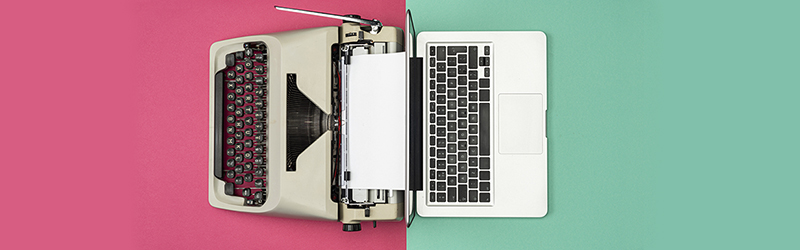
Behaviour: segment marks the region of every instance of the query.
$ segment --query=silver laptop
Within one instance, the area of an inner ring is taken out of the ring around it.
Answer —
[[[409,56],[409,85],[422,81],[418,101],[412,98],[411,102],[421,102],[420,131],[411,134],[423,137],[417,139],[422,152],[414,152],[420,164],[409,163],[405,218],[409,226],[415,211],[421,216],[444,217],[543,217],[547,212],[547,144],[546,131],[547,85],[546,35],[540,31],[488,32],[420,32],[414,43],[413,21],[408,10],[406,25],[406,52]]]

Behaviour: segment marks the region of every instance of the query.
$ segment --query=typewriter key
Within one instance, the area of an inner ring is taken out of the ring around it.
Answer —
[[[226,74],[227,79],[231,79],[231,80],[235,78],[236,75],[234,71],[227,71]]]
[[[245,91],[251,92],[252,90],[253,92],[254,87],[252,83],[249,83],[245,84]],[[250,73],[249,71],[248,73]]]
[[[230,196],[234,195],[235,188],[233,183],[228,182],[228,183],[225,184],[224,189],[225,194]]]
[[[243,173],[243,166],[241,165],[236,165],[234,169],[234,170],[236,174],[240,174]]]
[[[246,60],[245,63],[245,68],[250,69],[252,69],[254,66],[253,62],[249,60]]]
[[[238,60],[240,60],[244,58],[244,55],[242,51],[239,51],[235,53],[235,58]]]
[[[236,119],[234,115],[229,115],[227,118],[227,122],[229,123],[233,123],[237,120]]]
[[[237,108],[234,112],[235,115],[239,117],[241,117],[245,114],[244,113],[243,109],[239,108]]]
[[[256,123],[255,125],[255,129],[256,131],[260,131],[264,128],[263,127],[262,123]]]
[[[235,178],[235,174],[236,175],[234,171],[230,170],[228,171],[226,171],[226,177],[231,179]]]
[[[234,135],[237,140],[241,140],[243,137],[243,132],[239,131],[234,134]]]
[[[253,130],[250,128],[246,129],[245,130],[245,136],[249,136],[247,137],[253,136]]]
[[[234,159],[228,159],[226,163],[227,167],[234,167],[235,163]]]
[[[254,112],[253,107],[254,106],[245,106],[245,108],[244,109],[246,114],[252,114]]]
[[[255,195],[254,199],[256,200],[260,200],[264,198],[264,194],[261,192],[256,192]]]
[[[237,97],[236,101],[235,99],[235,104],[238,106],[243,106],[244,104],[244,99],[241,97]]]
[[[229,148],[228,150],[227,148],[227,155],[229,156],[233,156],[235,154],[235,150],[233,148]]]
[[[255,119],[259,119],[259,120],[263,118],[263,116],[262,112],[258,111],[260,112],[254,112],[256,113],[254,115]]]
[[[262,187],[264,186],[264,182],[263,179],[259,179],[255,180],[255,183],[254,183],[256,187]]]
[[[259,88],[255,90],[255,94],[258,96],[262,96],[264,95],[264,91],[263,88]]]
[[[236,97],[234,93],[228,93],[227,95],[227,99],[230,101],[234,101]]]
[[[264,60],[264,54],[255,54],[255,60],[259,62],[262,62],[263,64]]]
[[[236,154],[234,157],[235,161],[238,162],[242,162],[244,159],[242,154]]]
[[[240,120],[236,120],[238,121],[234,121],[236,122],[234,123],[236,128],[240,129],[244,127],[244,121]]]
[[[253,175],[249,173],[248,173],[246,174],[245,175],[244,181],[246,182],[252,182],[253,180]]]
[[[235,68],[236,72],[241,73],[245,72],[244,71],[244,66],[240,64],[236,65]]]
[[[227,144],[230,145],[234,145],[235,141],[236,140],[232,137],[228,137],[226,140]]]
[[[236,87],[235,90],[236,95],[243,95],[244,93],[244,88],[240,86],[238,87]]]
[[[259,85],[262,85],[264,82],[264,78],[262,77],[256,77],[255,79],[255,83]]]
[[[253,155],[252,151],[245,151],[244,155],[245,159],[252,159]]]
[[[246,148],[250,148],[253,147],[253,141],[251,140],[245,140],[244,145]]]
[[[252,162],[246,162],[244,165],[244,171],[252,171],[253,166]]]
[[[227,105],[227,109],[229,112],[233,112],[235,109],[235,104],[229,104]]]
[[[256,203],[252,200],[246,200],[245,203],[245,205],[252,206],[256,205],[254,204]]]
[[[244,119],[246,125],[252,125],[253,123],[253,118],[251,117],[246,117],[245,120]]]
[[[241,176],[239,176],[235,178],[235,184],[238,185],[242,185],[243,183],[243,177]]]
[[[242,195],[244,197],[249,197],[251,194],[251,190],[249,188],[245,188],[244,190],[243,188]]]
[[[227,82],[226,84],[227,88],[231,90],[235,89],[236,86],[234,82]]]
[[[254,175],[259,177],[263,175],[264,175],[264,169],[259,167],[260,168],[256,168],[254,172]]]
[[[259,74],[263,74],[264,72],[264,67],[262,66],[257,66],[253,69]],[[257,59],[255,60],[258,60],[258,56]],[[261,62],[263,62],[262,60]]]
[[[261,157],[257,157],[256,159],[255,157],[254,164],[259,165],[265,164],[264,163],[263,158]]]
[[[228,126],[226,130],[227,133],[230,134],[234,134],[236,132],[234,127],[232,126]]]
[[[237,84],[241,84],[244,83],[244,79],[243,76],[239,75],[237,77],[236,75],[235,81]]]
[[[235,148],[236,151],[242,151],[244,149],[243,144],[244,143],[236,143],[234,148]]]
[[[254,55],[252,54],[254,54],[252,49],[250,48],[246,48],[248,49],[245,49],[244,53],[245,57],[249,57],[248,58],[252,56]]]
[[[256,154],[260,154],[263,153],[263,147],[259,147],[261,146],[257,147],[254,150],[254,151]]]
[[[252,80],[254,76],[253,72],[246,72],[245,74],[245,78],[248,80]]]
[[[252,103],[254,100],[254,96],[251,94],[247,94],[249,95],[246,95],[244,99],[246,103]]]
[[[254,140],[256,142],[261,142],[263,140],[263,136],[261,135],[255,135]]]

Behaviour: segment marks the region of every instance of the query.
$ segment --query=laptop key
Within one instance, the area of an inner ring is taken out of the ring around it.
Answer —
[[[488,182],[480,182],[479,185],[479,190],[482,191],[490,191],[490,183]]]
[[[481,103],[479,106],[479,113],[480,118],[479,127],[479,154],[488,156],[490,153],[490,133],[489,129],[490,121],[490,112],[488,103]]]
[[[458,163],[458,169],[459,173],[462,173],[467,172],[467,167],[466,163],[461,162],[463,163]]]
[[[467,175],[465,174],[458,174],[458,183],[467,183]],[[465,186],[466,188],[466,185]]]
[[[446,191],[446,183],[442,181],[443,182],[438,182],[436,183],[436,187],[432,190],[441,191]]]
[[[459,64],[462,64],[467,63],[467,55],[465,54],[458,54],[458,56],[457,60]]]
[[[474,168],[469,168],[469,172],[468,173],[469,177],[475,178],[473,177],[478,177],[478,169]]]
[[[478,192],[475,190],[469,190],[469,196],[468,198],[469,202],[478,202]],[[433,198],[430,199],[433,200]]]
[[[436,179],[439,180],[444,180],[446,179],[446,175],[445,171],[437,171]]]
[[[436,181],[430,181],[430,185],[429,190],[436,190]]]
[[[448,188],[447,195],[447,202],[456,202],[457,198],[457,193],[456,195],[457,189],[454,187],[450,187],[452,188]]]
[[[489,101],[490,97],[490,95],[489,90],[480,90],[479,93],[479,100],[482,101]]]
[[[490,178],[490,172],[488,171],[479,171],[479,179],[482,180],[489,180]]]
[[[439,192],[438,194],[437,192],[437,202],[446,202],[447,196],[446,197],[446,193],[443,192]]]
[[[490,159],[487,157],[481,157],[479,160],[479,168],[482,169],[490,169]]]
[[[468,184],[470,189],[476,189],[478,186],[478,181],[475,179],[470,179]]]
[[[447,66],[455,66],[456,64],[456,57],[448,57],[447,60]]]
[[[444,46],[437,46],[436,49],[436,53],[437,61],[445,61],[446,57],[446,47]]]
[[[482,202],[490,202],[490,194],[488,193],[480,193],[479,196],[479,201]]]
[[[478,52],[477,46],[469,46],[468,53],[468,65],[470,69],[475,69],[478,67],[477,63],[478,57],[477,50]]]
[[[479,79],[479,87],[482,88],[488,88],[490,87],[490,83],[489,79],[483,78],[484,79]]]
[[[454,176],[451,176],[447,177],[447,185],[450,186],[455,186],[456,184],[456,177]]]
[[[436,196],[434,192],[430,192],[429,196],[430,198],[429,197],[430,202],[435,202],[436,200]]]
[[[463,53],[468,51],[467,50],[466,46],[450,46],[446,47],[448,48],[447,54],[450,55],[455,55],[459,53]]]
[[[466,185],[458,185],[458,202],[467,202],[467,189]]]

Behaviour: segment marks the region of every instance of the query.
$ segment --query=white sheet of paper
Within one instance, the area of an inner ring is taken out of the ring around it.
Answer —
[[[406,138],[406,95],[405,72],[405,53],[358,55],[351,57],[348,86],[348,107],[349,158],[350,178],[349,187],[355,189],[378,189],[405,190]]]

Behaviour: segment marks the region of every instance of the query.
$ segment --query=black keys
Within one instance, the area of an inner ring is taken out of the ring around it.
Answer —
[[[447,87],[450,88],[456,88],[456,79],[448,79],[447,82]]]
[[[431,46],[430,49],[429,56],[435,56],[436,54],[436,48],[435,46]]]
[[[467,84],[467,77],[465,76],[458,76],[458,85],[462,85],[462,86]],[[460,72],[459,74],[461,74]]]
[[[466,150],[467,148],[467,142],[465,141],[459,141],[458,144],[458,150]]]
[[[456,202],[457,198],[457,193],[456,195],[457,189],[454,187],[450,187],[452,188],[448,188],[447,193],[447,202]]]
[[[476,92],[470,92],[468,96],[469,97],[469,101],[478,101],[478,96]]]
[[[446,157],[446,150],[444,149],[437,149],[437,155],[436,153],[437,158],[441,159],[445,159]]]
[[[456,177],[454,176],[449,176],[447,179],[447,184],[448,186],[452,186],[456,185]]]
[[[470,156],[474,156],[478,155],[478,151],[477,147],[472,146],[474,147],[469,147],[469,154]]]
[[[467,189],[466,185],[458,185],[458,190],[457,188],[458,194],[458,202],[467,202]]]
[[[459,54],[457,57],[457,62],[460,64],[467,63],[467,55],[465,54]]]
[[[458,128],[467,128],[467,120],[465,119],[459,119],[458,122]]]
[[[444,160],[437,160],[436,164],[436,168],[439,169],[440,169],[444,170],[446,167],[446,161]]]
[[[468,72],[468,76],[469,80],[474,80],[478,79],[478,71],[476,70],[471,70]]]
[[[429,190],[436,190],[436,183],[435,181],[431,181],[430,184]]]
[[[490,86],[489,79],[487,79],[483,78],[485,79],[480,79],[479,82],[479,87],[484,88],[489,88]]]
[[[448,46],[447,49],[447,54],[450,55],[455,55],[459,53],[463,53],[468,51],[467,50],[466,46]]]
[[[490,202],[490,194],[488,193],[480,193],[479,196],[479,201],[482,202]]]
[[[468,53],[468,67],[471,69],[475,69],[479,66],[477,64],[478,56],[477,52],[478,52],[477,46],[469,46]]]
[[[479,160],[479,168],[482,169],[490,169],[490,159],[486,157],[481,157]]]
[[[446,71],[447,67],[446,63],[437,63],[436,66],[436,71],[438,72],[442,72]]]
[[[479,171],[479,180],[489,180],[490,178],[490,172],[488,171]]]
[[[465,87],[459,87],[458,90],[458,96],[462,96],[462,97],[467,95],[468,91],[467,93],[467,88]]]
[[[460,75],[467,74],[467,69],[466,65],[459,65],[458,68],[458,74]]]
[[[469,192],[469,196],[468,198],[469,202],[477,202],[478,200],[478,192],[475,190],[470,190]]]
[[[490,121],[490,112],[488,103],[480,103],[479,106],[479,110],[478,115],[480,116],[479,129],[479,143],[480,143],[479,147],[480,155],[488,156],[490,153]]]
[[[225,56],[225,62],[227,67],[233,66],[235,64],[235,60],[234,53],[230,53]]]
[[[474,178],[474,177],[478,177],[478,170],[475,168],[470,168],[468,172],[469,177]]]
[[[448,100],[450,101],[447,101],[447,109],[454,110],[456,109],[456,101],[452,100]]]
[[[468,121],[470,122],[468,123],[476,123],[478,122],[478,118],[477,114],[471,114],[467,117],[469,117]]]
[[[446,54],[446,47],[444,46],[437,46],[436,49],[436,55],[437,61],[445,61],[447,55]]]
[[[478,88],[478,82],[474,81],[469,81],[468,88],[470,90],[477,90]]]
[[[448,57],[447,60],[447,66],[455,66],[456,64],[456,57]]]
[[[458,98],[458,106],[461,107],[466,107],[467,105],[467,98]]]
[[[450,144],[448,144],[447,148],[447,152],[450,153],[455,153],[456,151],[456,144],[452,143]]]
[[[480,182],[479,185],[479,190],[482,191],[490,191],[490,183],[488,182]]]
[[[442,192],[438,193],[437,194],[437,202],[446,202],[446,193]]]
[[[465,174],[459,174],[458,177],[458,183],[467,183],[467,175]]]
[[[436,184],[436,188],[431,190],[442,191],[446,191],[446,183],[444,182],[437,182]]]
[[[484,68],[484,77],[490,77],[490,68]]]
[[[264,66],[257,66],[253,69],[259,74],[263,74],[264,72]],[[261,82],[263,82],[263,78],[262,77]],[[259,55],[261,55],[260,53]],[[258,83],[258,80],[257,81]]]
[[[444,73],[438,73],[436,76],[437,83],[438,82],[445,82],[446,78],[446,74]]]
[[[490,55],[490,47],[488,46],[484,46],[484,55]]]
[[[445,84],[438,84],[436,87],[436,92],[439,93],[445,93],[447,89]]]
[[[236,131],[234,126],[228,126],[226,130],[228,134],[234,134]]]
[[[230,123],[234,123],[236,121],[236,117],[234,115],[231,115],[227,116],[227,122]]]
[[[266,186],[263,184],[265,184],[263,179],[259,179],[255,180],[255,183],[254,183],[256,187],[262,187]]]
[[[466,163],[458,163],[458,169],[459,173],[462,173],[467,172],[467,168]]]
[[[448,175],[455,175],[456,173],[456,166],[452,166],[452,165],[447,167],[447,171]]]
[[[489,57],[480,57],[479,60],[479,65],[482,66],[490,66],[489,63],[490,65],[489,61]]]
[[[447,68],[447,77],[455,77],[456,75],[456,68],[454,68],[450,67],[452,68]]]
[[[439,180],[444,180],[446,179],[446,175],[445,171],[437,171],[436,174],[437,172],[436,179]]]
[[[263,63],[265,61],[265,57],[263,53],[258,53],[260,54],[255,54],[255,55],[254,59],[259,62]]]
[[[447,97],[450,99],[455,99],[457,95],[457,93],[455,89],[449,89],[447,92]]]

